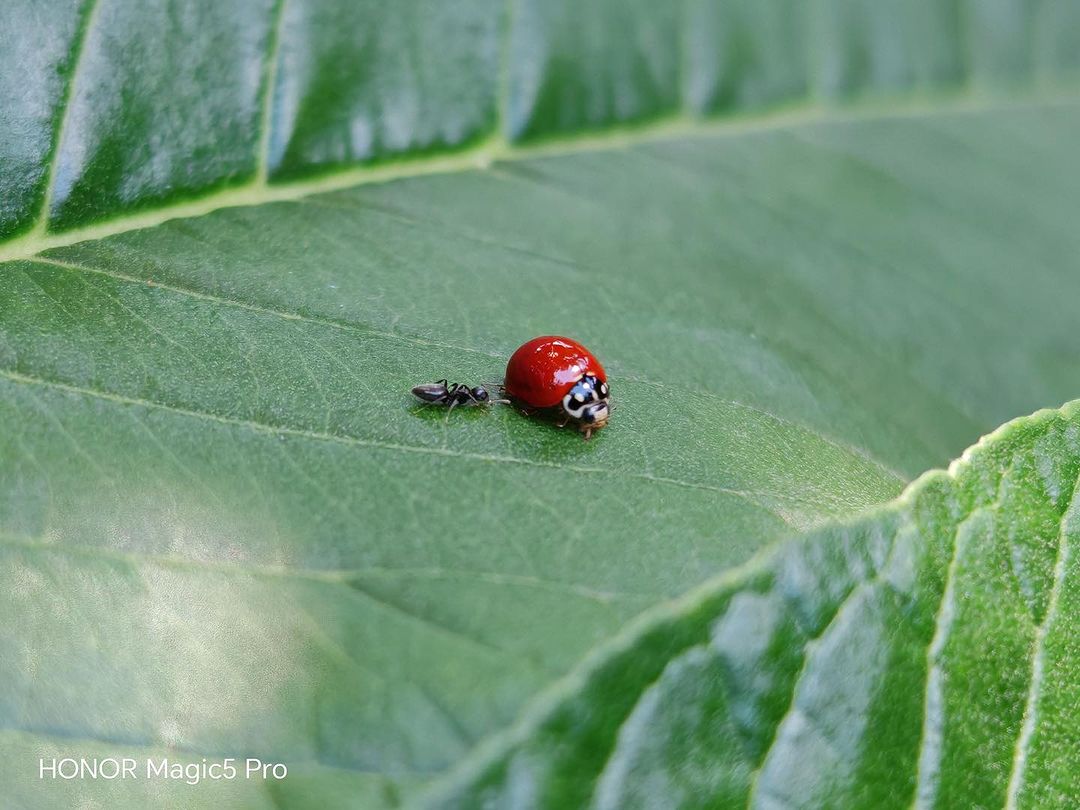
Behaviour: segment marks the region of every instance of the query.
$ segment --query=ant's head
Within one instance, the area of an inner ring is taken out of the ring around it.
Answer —
[[[489,398],[489,392],[482,386],[473,387],[470,392],[473,398],[478,402],[486,402]]]

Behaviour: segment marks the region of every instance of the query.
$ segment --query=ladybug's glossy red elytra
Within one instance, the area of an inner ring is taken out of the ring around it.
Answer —
[[[575,422],[588,440],[592,432],[606,426],[610,413],[609,392],[605,370],[589,349],[576,341],[562,336],[542,336],[530,340],[515,351],[507,365],[504,387],[506,392],[512,399],[529,408],[542,409],[558,409],[565,422]]]

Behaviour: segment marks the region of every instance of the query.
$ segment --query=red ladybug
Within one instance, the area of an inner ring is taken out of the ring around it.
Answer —
[[[610,413],[609,390],[604,369],[592,353],[577,341],[561,336],[542,336],[530,340],[515,351],[507,365],[504,387],[507,394],[513,399],[529,408],[542,409],[556,409],[564,419],[563,424],[574,421],[588,440],[592,432],[606,426]]]

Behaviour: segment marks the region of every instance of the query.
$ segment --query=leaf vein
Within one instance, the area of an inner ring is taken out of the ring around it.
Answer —
[[[939,745],[941,717],[933,710],[935,680],[944,676],[938,660],[952,628],[955,580],[960,556],[960,529],[969,518],[959,521],[950,534],[950,560],[946,570],[942,591],[934,621],[934,632],[925,652],[927,671],[924,693],[922,729],[917,749],[915,789],[913,808],[933,803],[934,788],[929,782],[939,766],[939,762],[930,758],[935,756],[934,748]]]
[[[285,10],[288,0],[277,0],[273,13],[273,19],[269,37],[268,48],[263,72],[265,84],[263,89],[256,171],[256,182],[262,185],[266,185],[269,172],[269,158],[270,144],[273,121],[273,109],[283,21],[285,17]]]
[[[882,573],[880,569],[873,577],[859,582],[852,587],[837,605],[836,609],[822,630],[814,637],[803,644],[802,663],[791,687],[791,699],[785,712],[776,725],[771,739],[761,755],[752,776],[746,804],[747,810],[753,807],[760,787],[760,777],[770,754],[778,742],[782,728],[787,720],[801,712],[796,703],[798,688],[809,667],[814,647],[824,638],[835,625],[844,612],[854,601],[856,595],[882,582]]]
[[[478,637],[469,635],[451,626],[435,620],[419,612],[410,610],[399,604],[384,598],[359,584],[354,580],[344,580],[345,584],[350,588],[350,592],[356,593],[366,601],[377,606],[382,610],[404,619],[410,623],[418,624],[441,635],[445,635],[466,643],[470,646],[478,648],[484,653],[512,657],[509,651]],[[546,671],[548,676],[557,676],[558,672]],[[546,669],[543,665],[537,664],[537,668]]]
[[[42,236],[47,230],[55,188],[55,179],[77,81],[81,68],[87,42],[96,22],[101,3],[97,0],[87,0],[88,5],[78,37],[73,46],[71,73],[67,80],[54,143],[47,168],[43,199],[37,222],[31,232],[31,236]]]
[[[362,335],[389,339],[417,345],[449,349],[502,359],[501,355],[487,352],[470,347],[428,340],[399,333],[379,330],[371,327],[271,308],[184,287],[143,279],[113,270],[97,268],[44,256],[36,256],[30,262],[46,264],[71,271],[91,273],[142,286],[152,285],[154,288],[228,307],[241,309],[268,316],[305,323]]]
[[[509,573],[437,568],[388,568],[375,566],[361,568],[315,569],[253,563],[240,564],[233,562],[147,554],[90,546],[66,546],[53,541],[20,537],[0,532],[0,546],[119,561],[131,565],[158,565],[164,567],[213,571],[232,576],[243,575],[266,578],[302,579],[351,588],[354,580],[366,577],[466,578],[503,586],[547,588],[605,604],[617,599],[646,600],[651,604],[666,598],[665,594],[651,593],[599,591],[584,585]]]
[[[263,315],[301,322],[365,336],[389,339],[415,345],[428,346],[465,352],[500,360],[504,360],[504,355],[467,346],[446,343],[368,327],[266,307],[170,284],[155,282],[153,287],[181,295]],[[804,430],[841,451],[860,458],[872,464],[888,475],[903,483],[907,483],[907,478],[860,448],[844,443],[800,422],[774,414],[762,408],[736,400],[729,399],[710,391],[620,374],[620,379],[658,388],[670,389],[674,387],[719,403],[745,410],[766,418],[777,424]],[[149,282],[124,273],[41,256],[37,256],[32,261],[70,271],[91,273],[142,286]]]
[[[1038,699],[1043,685],[1044,673],[1045,638],[1057,614],[1060,596],[1064,583],[1069,556],[1071,552],[1066,524],[1080,484],[1079,475],[1069,501],[1066,505],[1061,518],[1054,570],[1054,578],[1049,595],[1046,612],[1041,623],[1037,626],[1033,642],[1032,669],[1028,693],[1026,697],[1022,724],[1015,746],[1005,804],[1006,810],[1015,810],[1023,784],[1028,751],[1037,721]]]
[[[777,510],[767,504],[770,500],[799,503],[814,501],[782,493],[731,488],[640,472],[562,464],[518,457],[460,451],[451,448],[405,444],[268,424],[252,420],[231,417],[35,377],[0,368],[0,377],[18,384],[49,388],[72,394],[100,399],[122,405],[160,410],[191,418],[199,419],[277,436],[290,436],[307,440],[332,443],[352,447],[362,447],[428,455],[435,455],[483,463],[514,464],[535,468],[556,469],[577,474],[631,478],[686,488],[721,493],[742,499],[772,514],[785,523],[789,521]]]

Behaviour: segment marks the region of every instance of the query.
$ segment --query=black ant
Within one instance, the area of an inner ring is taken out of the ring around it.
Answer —
[[[449,410],[459,406],[465,406],[488,405],[498,403],[508,403],[505,399],[491,399],[488,391],[482,386],[470,387],[466,385],[457,383],[450,384],[444,379],[431,384],[418,385],[412,389],[412,393],[419,399],[427,404],[448,406]]]

